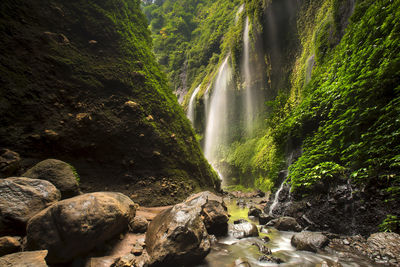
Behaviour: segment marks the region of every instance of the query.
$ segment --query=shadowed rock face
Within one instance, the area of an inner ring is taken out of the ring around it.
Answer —
[[[79,188],[77,178],[74,173],[74,171],[70,165],[62,161],[54,159],[47,159],[37,164],[24,173],[22,176],[37,179],[41,179],[49,181],[57,187],[60,191],[62,195],[62,198],[67,198],[75,196],[79,194]]]
[[[60,200],[61,196],[59,191],[54,185],[47,181],[43,180],[20,177],[12,177],[10,178],[0,180],[0,234],[24,234],[27,221],[33,216],[45,208],[53,202]]]
[[[48,266],[45,260],[46,254],[47,256],[47,251],[45,250],[41,250],[43,251],[21,252],[7,255],[0,258],[0,266],[9,267],[16,266],[20,266],[20,267],[24,266],[28,267],[32,266],[37,267],[46,267]]]
[[[111,238],[128,228],[128,223],[135,215],[135,205],[128,197],[120,193],[103,192],[105,193],[96,193],[86,194],[58,202],[36,215],[28,222],[27,229],[27,248],[30,250],[47,249],[49,253],[46,259],[49,263],[63,263],[68,262],[78,256],[88,252],[98,244]]]

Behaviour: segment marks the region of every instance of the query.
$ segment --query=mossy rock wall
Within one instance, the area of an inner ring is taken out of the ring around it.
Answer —
[[[106,189],[116,189],[129,191],[141,201],[157,204],[153,194],[164,195],[171,202],[178,201],[194,190],[201,188],[218,188],[218,178],[203,156],[190,125],[176,99],[170,90],[165,76],[160,70],[152,52],[152,43],[145,18],[140,9],[140,0],[65,1],[57,0],[10,1],[6,0],[0,3],[0,103],[0,144],[20,152],[22,156],[40,159],[51,157],[66,160],[74,165],[81,177],[81,184],[89,190]],[[149,184],[155,187],[146,193],[151,195],[149,201],[141,198],[140,188]],[[170,184],[175,185],[176,189],[161,190]]]

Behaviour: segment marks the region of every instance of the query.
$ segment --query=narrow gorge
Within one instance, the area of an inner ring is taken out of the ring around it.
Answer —
[[[60,0],[2,0],[0,7],[0,266],[141,266],[195,266],[199,267],[244,266],[400,266],[400,1],[391,0],[74,0],[65,2]]]

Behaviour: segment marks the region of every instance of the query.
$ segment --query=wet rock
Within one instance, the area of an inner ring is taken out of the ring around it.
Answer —
[[[367,245],[370,251],[377,252],[375,257],[371,257],[375,260],[380,256],[382,258],[387,258],[387,261],[394,260],[398,263],[400,263],[400,235],[396,233],[386,233],[380,232],[382,233],[375,233],[370,236],[367,240]]]
[[[135,216],[135,204],[126,196],[120,193],[104,192],[86,194],[60,201],[56,203],[39,213],[29,220],[27,227],[27,247],[29,250],[48,249],[47,263],[66,263],[78,256],[87,253],[97,245],[118,235],[128,228],[129,221]]]
[[[264,213],[263,213],[258,216],[259,222],[260,225],[264,225],[268,223],[269,222],[274,219],[274,217]]]
[[[329,239],[324,235],[320,233],[312,232],[302,232],[294,235],[293,236],[291,240],[291,244],[299,250],[304,250],[314,252],[318,252],[316,251],[323,248],[329,243]]]
[[[201,216],[202,210],[202,206],[196,204],[196,202],[187,201],[176,205],[158,214],[149,224],[145,240],[146,246],[146,250],[149,255],[150,261],[150,266],[180,266],[193,264],[202,260],[209,252],[211,247],[210,240],[205,226]]]
[[[272,226],[281,231],[290,231],[299,232],[303,229],[302,228],[296,220],[295,218],[291,217],[281,217],[277,219],[275,219],[273,220],[268,223],[267,226]]]
[[[136,233],[142,233],[146,232],[148,226],[148,222],[149,223],[145,217],[141,216],[135,216],[131,222],[130,223],[130,228],[131,232]]]
[[[47,181],[36,179],[32,179],[21,177],[13,177],[0,180],[0,235],[15,234],[24,234],[27,221],[34,215],[47,207],[47,205],[60,199],[60,193],[53,184]]]
[[[23,176],[36,179],[41,179],[49,181],[57,187],[60,191],[63,199],[75,196],[79,194],[79,188],[77,178],[74,170],[71,165],[62,161],[54,159],[48,159],[40,162],[23,174]]]
[[[235,224],[230,224],[229,227],[229,233],[234,237],[239,239],[249,237],[256,237],[259,235],[258,230],[256,225],[247,221],[246,221]]]
[[[2,257],[0,257],[0,266],[9,267],[46,267],[48,266],[45,260],[46,254],[47,256],[47,250],[43,250],[41,251],[22,252],[10,254]]]
[[[276,257],[269,255],[262,255],[261,257],[260,255],[259,261],[264,262],[269,262],[279,264],[284,263],[284,261],[277,257]]]
[[[21,251],[21,246],[20,237],[3,236],[5,237],[0,237],[0,256],[1,256],[17,252]]]
[[[249,211],[248,212],[248,216],[253,216],[258,218],[262,213],[262,212],[259,208],[255,207],[250,207]]]
[[[222,198],[210,192],[206,191],[191,196],[185,200],[185,204],[192,206],[201,206],[201,216],[208,233],[213,235],[220,236],[226,235],[228,228],[228,223],[229,217],[228,213],[227,208]]]
[[[136,259],[135,255],[131,254],[128,254],[121,257],[117,258],[111,266],[112,267],[127,267],[136,266]]]
[[[315,266],[317,267],[342,267],[342,265],[340,263],[331,261],[324,261],[326,260],[323,261],[320,263]]]
[[[252,244],[256,246],[257,246],[260,252],[261,253],[265,255],[271,255],[272,253],[272,252],[269,248],[264,245],[257,242],[256,242],[254,243]]]
[[[234,263],[234,266],[237,267],[251,267],[250,263],[245,259],[241,258],[237,259],[236,259]]]
[[[19,154],[15,152],[8,149],[0,149],[0,177],[8,177],[16,173],[16,172],[20,167],[20,162],[21,160]]]
[[[236,220],[232,223],[237,224],[246,223],[248,221],[244,219],[238,219]]]

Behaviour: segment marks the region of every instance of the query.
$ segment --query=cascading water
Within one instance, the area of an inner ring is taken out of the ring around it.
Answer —
[[[269,211],[269,215],[273,216],[273,212],[275,208],[279,201],[279,195],[284,187],[285,181],[283,181],[280,186],[278,190],[276,192],[274,198],[274,200],[270,207]]]
[[[238,9],[237,14],[236,12],[235,22],[236,24],[239,20],[239,17],[242,12],[243,12],[244,8],[244,4],[242,4]]]
[[[193,124],[194,124],[195,118],[195,103],[196,97],[200,89],[200,84],[194,91],[190,99],[187,112],[187,116],[192,123]]]
[[[250,67],[250,37],[249,33],[250,27],[249,19],[247,16],[243,33],[243,46],[244,48],[243,53],[243,57],[242,74],[244,77],[244,85],[245,95],[244,102],[245,118],[244,116],[245,122],[245,129],[247,134],[249,135],[252,133],[253,125],[254,114],[255,112],[254,107],[255,109],[254,93],[252,89],[252,81],[253,81],[251,72]]]
[[[216,162],[218,158],[218,150],[220,146],[225,144],[227,139],[228,117],[228,86],[231,79],[231,69],[229,65],[229,56],[227,56],[219,69],[217,77],[215,81],[213,91],[209,101],[209,109],[207,113],[204,147],[204,152],[205,156],[217,172]]]

